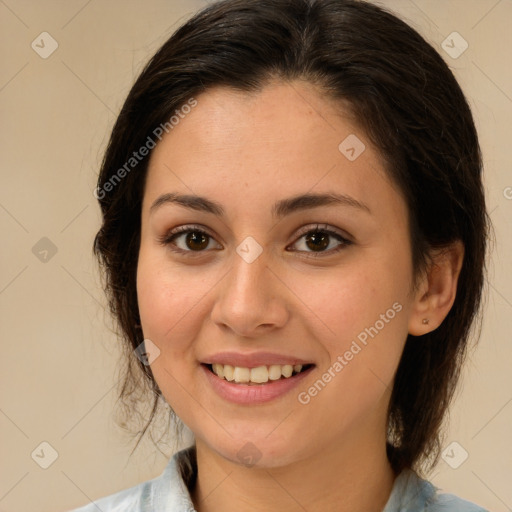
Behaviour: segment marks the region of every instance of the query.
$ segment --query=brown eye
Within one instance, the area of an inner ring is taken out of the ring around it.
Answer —
[[[186,234],[185,239],[185,243],[188,248],[194,251],[199,250],[199,251],[205,249],[208,245],[209,241],[209,237],[207,234],[200,232],[193,231]]]
[[[329,255],[337,252],[352,244],[353,243],[339,233],[329,229],[318,226],[316,228],[303,233],[295,244],[297,251],[305,253],[309,256],[316,256]]]
[[[314,233],[307,234],[305,240],[306,246],[314,251],[321,251],[327,248],[329,244],[330,235],[320,232],[312,232]]]
[[[192,226],[183,226],[174,230],[160,238],[159,241],[162,245],[167,246],[173,251],[181,253],[201,253],[206,251],[210,245],[211,242],[214,241],[213,237],[201,229],[195,228]],[[216,248],[221,248],[220,246]]]

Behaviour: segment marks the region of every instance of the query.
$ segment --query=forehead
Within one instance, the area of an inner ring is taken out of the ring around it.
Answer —
[[[197,106],[172,129],[172,133],[186,139],[188,148],[199,152],[214,151],[221,155],[229,151],[231,158],[237,150],[251,156],[268,154],[274,156],[276,151],[283,157],[306,156],[314,145],[327,149],[332,156],[339,157],[338,145],[339,137],[358,131],[361,138],[366,138],[350,119],[348,107],[339,102],[330,101],[321,96],[321,91],[308,82],[296,81],[292,83],[271,82],[258,91],[245,92],[225,87],[217,87],[209,89],[196,98]]]
[[[195,98],[197,105],[181,119],[153,150],[148,171],[145,199],[155,198],[157,194],[177,190],[216,197],[220,202],[248,208],[248,199],[266,209],[269,201],[310,191],[321,192],[328,190],[350,195],[361,201],[373,203],[400,201],[399,195],[385,172],[383,160],[342,103],[326,99],[314,85],[299,81],[291,83],[274,82],[255,92],[247,93],[223,87],[210,89]]]

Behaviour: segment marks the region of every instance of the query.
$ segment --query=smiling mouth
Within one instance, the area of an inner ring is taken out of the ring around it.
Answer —
[[[299,364],[295,365],[276,365],[260,366],[252,368],[227,365],[215,363],[213,364],[205,364],[206,368],[218,377],[229,382],[237,384],[256,385],[261,385],[269,382],[288,379],[294,376],[306,371],[314,365],[310,364],[303,365]]]

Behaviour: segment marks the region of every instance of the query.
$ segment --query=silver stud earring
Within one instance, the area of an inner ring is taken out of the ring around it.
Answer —
[[[422,320],[422,323],[426,325],[429,324],[429,319],[425,318]]]

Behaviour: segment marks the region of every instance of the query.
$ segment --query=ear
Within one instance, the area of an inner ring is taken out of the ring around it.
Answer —
[[[458,280],[464,257],[464,247],[461,241],[457,240],[445,248],[432,251],[430,255],[431,263],[422,277],[417,289],[416,295],[412,306],[409,321],[409,334],[416,336],[421,336],[436,329],[442,322],[449,312],[455,300]]]

